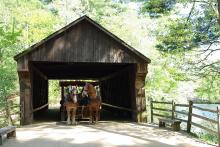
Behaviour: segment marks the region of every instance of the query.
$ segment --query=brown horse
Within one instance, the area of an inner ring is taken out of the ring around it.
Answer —
[[[101,106],[101,100],[97,99],[97,95],[95,87],[91,84],[90,83],[86,83],[85,87],[84,85],[84,91],[82,92],[87,93],[88,97],[89,95],[90,101],[88,105],[89,110],[90,122],[91,123],[93,123],[94,121],[94,117],[95,115],[95,123],[97,123],[99,117],[99,113]]]
[[[67,99],[67,100],[64,105],[66,108],[68,118],[67,119],[67,123],[68,125],[72,124],[76,124],[75,118],[76,116],[76,111],[78,106],[77,99],[77,91],[76,87],[73,87],[72,91],[68,94]]]

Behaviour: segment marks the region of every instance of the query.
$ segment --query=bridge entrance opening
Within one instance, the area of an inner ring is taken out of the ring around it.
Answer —
[[[132,120],[132,116],[135,105],[134,83],[133,75],[136,68],[135,64],[129,64],[87,63],[68,63],[46,62],[32,62],[30,67],[32,75],[32,79],[33,101],[33,119],[37,121],[39,120],[52,121],[61,121],[61,114],[60,109],[61,107],[60,102],[62,99],[63,88],[65,88],[60,85],[60,81],[65,81],[68,83],[79,81],[96,82],[100,88],[101,98],[103,104],[102,107],[100,117],[101,120]]]

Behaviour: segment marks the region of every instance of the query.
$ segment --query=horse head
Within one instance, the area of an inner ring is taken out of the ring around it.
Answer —
[[[76,86],[73,86],[70,94],[70,98],[73,103],[77,103],[77,90]]]
[[[95,99],[96,97],[96,90],[92,84],[88,83],[86,83],[84,87],[83,93],[85,96],[85,94],[89,96],[91,99]]]

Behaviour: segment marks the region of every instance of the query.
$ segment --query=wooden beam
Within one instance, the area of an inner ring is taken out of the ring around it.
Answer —
[[[188,116],[187,128],[187,132],[190,133],[191,131],[192,117],[192,113],[193,101],[189,101],[189,105]]]
[[[156,113],[153,113],[154,116],[156,116],[168,118],[172,118],[172,116],[168,116]]]
[[[152,109],[161,111],[165,111],[172,112],[172,110],[171,109],[167,109],[154,107]]]
[[[215,110],[204,108],[197,106],[191,106],[194,108],[199,110],[206,111],[214,113],[217,113],[217,110]]]
[[[49,104],[48,103],[46,104],[34,109],[33,110],[31,113],[38,111],[48,106]]]
[[[175,104],[175,107],[189,107],[189,105],[187,104]]]
[[[151,114],[151,123],[153,123],[153,103],[151,98],[150,102],[150,106]]]
[[[103,81],[116,77],[118,75],[119,75],[124,72],[129,71],[127,70],[131,69],[131,66],[127,66],[129,67],[126,67],[121,70],[114,72],[113,73],[99,79],[99,81]]]
[[[172,100],[171,102],[164,102],[160,101],[162,102],[158,101],[152,101],[152,103],[165,104],[172,104]]]
[[[117,76],[118,74],[119,76],[119,72],[115,72],[107,76],[100,78],[99,81],[104,81],[112,78]]]
[[[191,115],[194,117],[195,117],[208,121],[213,123],[218,124],[218,121],[212,119],[202,116],[192,113]]]
[[[178,111],[176,110],[173,112],[181,114],[186,115],[188,116],[188,112]]]
[[[218,135],[218,132],[208,128],[199,124],[197,124],[193,122],[191,122],[191,124],[197,127],[205,130],[215,135]]]
[[[132,112],[138,112],[132,109],[127,108],[119,106],[112,105],[107,103],[103,103],[102,101],[102,105],[114,108],[127,111]]]
[[[100,83],[98,82],[94,82],[90,81],[92,82],[87,81],[60,81],[59,84],[61,87],[66,86],[85,86],[85,84],[86,82],[90,83],[94,86],[100,85]]]
[[[219,114],[217,113],[217,118],[218,124],[217,123],[218,133],[218,144],[220,147],[220,129],[219,118]],[[218,113],[219,111],[219,109],[217,105],[217,111]]]
[[[39,69],[32,65],[33,66],[31,66],[33,70],[37,72],[44,80],[48,80],[47,76],[40,71]]]
[[[183,122],[187,123],[188,121],[180,118],[176,118],[174,119],[179,120]]]

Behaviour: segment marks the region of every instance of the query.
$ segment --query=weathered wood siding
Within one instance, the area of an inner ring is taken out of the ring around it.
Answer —
[[[19,76],[20,88],[20,98],[22,107],[21,112],[21,124],[30,124],[33,120],[33,109],[41,107],[48,102],[48,79],[83,78],[94,78],[100,80],[104,98],[104,102],[128,108],[135,111],[129,114],[133,121],[145,121],[146,119],[145,111],[146,107],[145,100],[145,92],[143,88],[145,83],[145,79],[147,72],[147,66],[151,59],[146,58],[141,54],[118,38],[103,28],[98,24],[86,16],[75,21],[72,25],[68,25],[62,29],[58,31],[39,43],[33,46],[31,50],[18,54],[15,58],[17,62],[17,68]],[[126,71],[127,67],[121,68],[116,67],[120,64],[110,64],[112,63],[123,63],[123,64],[131,68]],[[71,66],[82,70],[78,73],[70,70]],[[120,112],[117,110],[111,110],[118,114],[123,115],[124,112]],[[104,63],[104,66],[97,63]],[[88,63],[91,65],[86,65]]]
[[[23,57],[18,60],[19,65],[18,66],[18,70],[28,70],[28,61],[42,61],[65,62],[81,62],[114,63],[136,63],[141,62],[145,63],[146,62],[134,53],[118,42],[106,34],[98,28],[90,23],[86,20],[84,20],[79,23],[75,25],[71,28],[60,34],[56,36],[40,46],[32,52],[28,53],[27,55]]]
[[[39,74],[34,71],[33,70],[32,77],[32,90],[33,96],[32,94],[33,100],[33,109],[37,108],[48,103],[48,80],[43,79]]]
[[[136,110],[135,91],[134,93],[135,88],[134,84],[135,80],[134,78],[135,68],[134,66],[129,66],[131,67],[126,69],[128,70],[121,72],[119,72],[117,76],[101,82],[102,102],[121,107],[127,108],[131,110],[133,110],[133,113],[132,111],[118,110],[120,109],[111,108],[103,106],[103,109],[108,110],[106,111],[112,112],[108,115],[112,115],[116,117],[122,119],[124,118],[135,121],[138,120],[132,116],[135,115],[136,115]],[[113,116],[108,116],[111,117]]]
[[[31,123],[33,118],[33,114],[31,113],[33,109],[32,105],[31,92],[32,94],[31,85],[30,74],[27,72],[18,72],[19,77],[20,93],[20,97],[21,113],[21,125],[31,124],[29,123]]]

